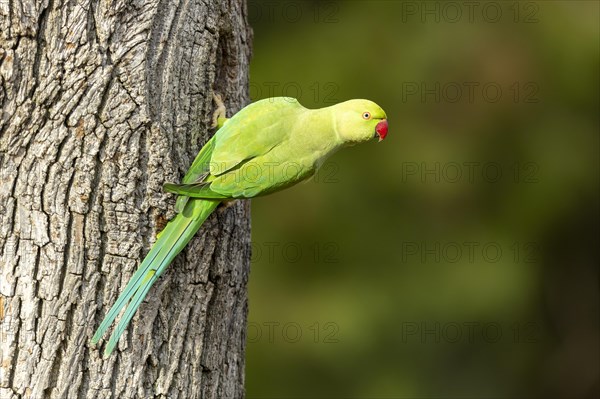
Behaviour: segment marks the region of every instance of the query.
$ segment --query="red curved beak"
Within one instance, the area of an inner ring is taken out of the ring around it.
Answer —
[[[379,142],[380,142],[386,138],[388,131],[388,123],[386,119],[382,119],[376,126],[375,130],[377,134],[379,137]]]

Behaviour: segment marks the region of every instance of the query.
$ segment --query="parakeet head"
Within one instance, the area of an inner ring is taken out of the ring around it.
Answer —
[[[387,116],[384,110],[374,102],[367,100],[357,99],[347,101],[333,106],[335,115],[337,132],[340,137],[345,143],[350,144],[367,141],[376,137],[380,142],[386,137],[388,130]]]

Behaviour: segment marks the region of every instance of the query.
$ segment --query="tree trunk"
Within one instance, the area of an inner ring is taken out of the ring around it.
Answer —
[[[2,357],[0,380],[0,398],[218,398],[243,396],[245,335],[247,308],[246,284],[250,265],[249,203],[241,201],[212,215],[187,247],[152,288],[120,342],[119,350],[102,360],[102,347],[91,347],[89,341],[101,321],[173,212],[174,196],[161,191],[165,181],[179,181],[211,133],[212,92],[223,94],[230,116],[248,101],[247,89],[251,34],[247,24],[245,4],[235,1],[106,1],[0,0],[0,242],[1,263],[0,306]]]

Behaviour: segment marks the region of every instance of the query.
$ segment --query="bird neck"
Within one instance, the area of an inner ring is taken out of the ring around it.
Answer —
[[[318,168],[324,163],[326,159],[344,145],[344,141],[339,134],[336,124],[336,119],[331,107],[327,107],[319,109],[310,110],[305,126],[311,138],[310,143],[311,148],[315,155],[315,166]]]

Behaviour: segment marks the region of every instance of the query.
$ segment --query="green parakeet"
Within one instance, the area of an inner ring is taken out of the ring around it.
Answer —
[[[377,138],[381,141],[386,137],[388,129],[387,115],[380,106],[368,100],[351,100],[324,108],[311,110],[304,107],[295,99],[283,97],[266,99],[250,104],[229,119],[220,118],[217,132],[202,148],[180,184],[165,184],[165,190],[179,195],[176,204],[177,214],[158,235],[156,241],[102,322],[92,339],[92,344],[96,344],[121,311],[126,308],[110,338],[104,352],[105,357],[110,355],[132,317],[151,287],[175,257],[187,244],[207,218],[221,202],[234,199],[251,198],[284,189],[312,176],[328,157],[339,148]]]

